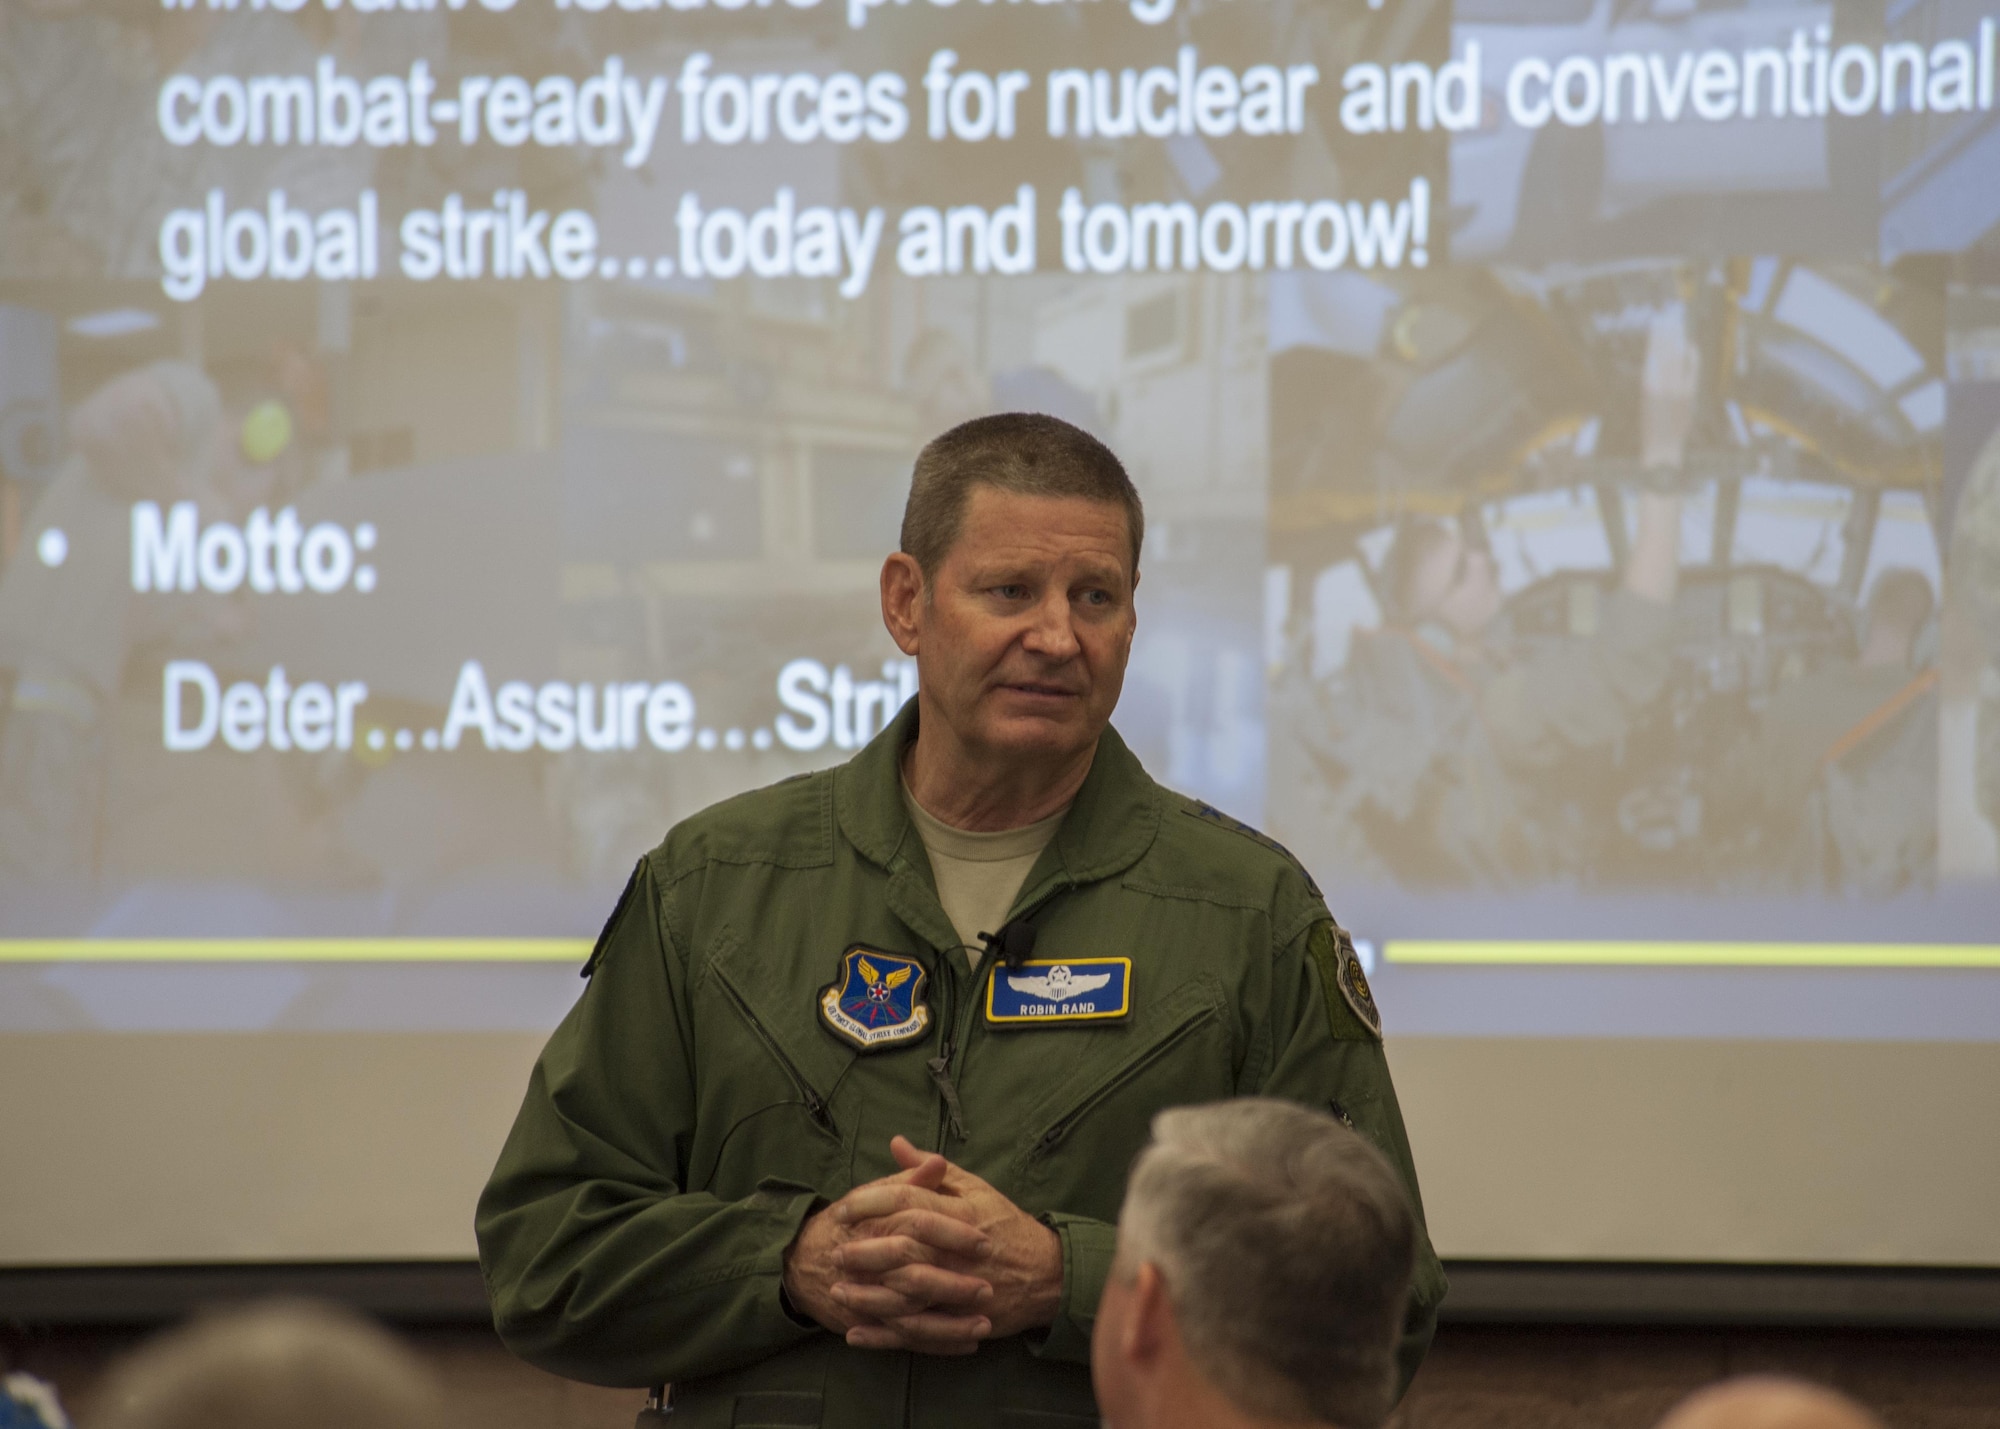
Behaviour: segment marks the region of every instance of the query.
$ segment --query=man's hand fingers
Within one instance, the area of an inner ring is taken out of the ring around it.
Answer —
[[[849,1224],[848,1247],[883,1239],[914,1241],[933,1251],[977,1261],[991,1254],[991,1239],[977,1227],[955,1217],[928,1211],[917,1210],[896,1213],[884,1218]],[[909,1258],[935,1260],[937,1255],[922,1255]]]
[[[878,1272],[846,1267],[832,1289],[831,1296],[848,1309],[878,1319],[917,1311],[934,1306],[978,1307],[993,1299],[993,1286],[984,1278],[955,1267],[917,1263],[900,1263]],[[892,1303],[886,1296],[897,1297],[902,1303]]]
[[[911,1348],[931,1353],[967,1353],[991,1333],[992,1325],[988,1316],[959,1314],[937,1311],[928,1311],[887,1322],[884,1327],[898,1333]]]
[[[844,1282],[835,1286],[830,1293],[831,1300],[850,1318],[885,1321],[922,1312],[930,1308],[928,1302],[906,1296],[882,1286],[853,1282]]]
[[[939,1193],[947,1197],[973,1199],[987,1193],[998,1195],[991,1185],[976,1175],[953,1163],[946,1161],[946,1170],[939,1187]]]
[[[912,1264],[929,1263],[933,1258],[927,1247],[912,1237],[897,1235],[886,1235],[867,1239],[851,1241],[839,1248],[833,1256],[834,1264],[844,1272],[878,1275]]]
[[[936,1189],[951,1165],[941,1154],[917,1151],[912,1147],[914,1154],[907,1162],[900,1162],[902,1169],[862,1185],[872,1187],[882,1187],[915,1185],[927,1189]]]
[[[932,1265],[908,1265],[883,1274],[879,1282],[882,1287],[906,1297],[919,1306],[967,1311],[983,1310],[994,1299],[993,1287],[985,1280]]]
[[[937,1355],[963,1355],[975,1352],[979,1344],[991,1331],[991,1322],[983,1316],[958,1316],[927,1313],[909,1316],[887,1323],[857,1325],[847,1332],[846,1343],[857,1348],[889,1350],[908,1350]]]
[[[925,1210],[960,1221],[970,1221],[976,1215],[973,1210],[931,1189],[912,1184],[877,1182],[855,1188],[829,1208],[837,1224],[852,1226],[870,1220],[879,1220],[904,1211]]]
[[[904,1265],[937,1265],[962,1273],[978,1273],[978,1266],[992,1251],[992,1244],[984,1249],[957,1253],[909,1235],[881,1235],[847,1243],[832,1254],[832,1262],[843,1271],[865,1275],[885,1275],[890,1271],[900,1271]]]
[[[906,1184],[934,1192],[945,1183],[951,1169],[949,1161],[941,1155],[930,1154],[916,1165],[897,1174]]]
[[[904,1180],[933,1189],[940,1183],[950,1164],[940,1153],[922,1151],[905,1137],[899,1135],[892,1138],[891,1145],[892,1154],[901,1169],[893,1179]]]
[[[982,1280],[927,1266],[906,1266],[884,1276],[879,1282],[845,1281],[835,1287],[832,1298],[848,1313],[877,1320],[887,1320],[935,1309],[964,1312],[981,1310],[992,1298],[992,1287]]]
[[[835,1287],[829,1297],[849,1323],[862,1321],[888,1323],[927,1313],[986,1316],[991,1287],[982,1282],[970,1282],[978,1293],[967,1295],[965,1304],[954,1301],[939,1303],[930,1292],[911,1294],[879,1283],[843,1282]]]
[[[924,1153],[906,1138],[899,1135],[891,1139],[891,1151],[899,1165],[905,1168],[904,1175],[919,1167],[924,1167],[933,1159],[944,1162],[944,1171],[939,1187],[948,1194],[964,1195],[969,1191],[988,1186],[982,1179],[936,1153]]]

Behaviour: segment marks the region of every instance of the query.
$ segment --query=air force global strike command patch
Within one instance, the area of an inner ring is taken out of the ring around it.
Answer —
[[[1131,1009],[1132,975],[1130,958],[1081,958],[1064,960],[1025,961],[1015,967],[997,963],[988,982],[986,1020],[995,1026],[1028,1027],[1114,1020],[1126,1017]]]
[[[843,954],[837,979],[821,991],[818,1003],[821,1021],[838,1036],[865,1052],[906,1044],[924,1035],[931,1023],[931,1011],[924,999],[926,974],[922,965],[909,956],[883,952],[856,945]]]
[[[1381,1035],[1380,1014],[1367,981],[1359,956],[1348,933],[1336,926],[1335,949],[1337,959],[1336,980],[1339,990],[1351,1009],[1379,1039]]]
[[[1326,1003],[1330,1030],[1336,1039],[1354,1041],[1381,1040],[1380,1015],[1352,940],[1345,930],[1329,919],[1315,924],[1308,937],[1307,952],[1317,966]]]

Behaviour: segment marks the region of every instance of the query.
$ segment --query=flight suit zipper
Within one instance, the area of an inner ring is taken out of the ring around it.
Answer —
[[[969,1139],[961,1097],[955,1081],[955,1062],[970,1040],[971,1024],[976,1018],[980,1001],[979,990],[998,966],[999,956],[997,946],[986,948],[979,967],[973,971],[971,996],[964,1000],[964,1026],[956,1026],[961,1016],[958,980],[953,969],[947,986],[948,953],[941,953],[937,961],[942,1037],[938,1055],[927,1060],[926,1069],[939,1092],[941,1105],[936,1144],[943,1148],[947,1131],[962,1141]],[[1035,902],[1004,920],[1009,923],[1034,916],[1057,896],[1074,885],[1064,881],[1051,888]]]
[[[938,1056],[929,1059],[925,1065],[944,1102],[946,1123],[960,1140],[968,1139],[960,1097],[951,1073],[951,1065],[955,1045],[947,1039],[943,1045]],[[940,1126],[940,1140],[944,1129]]]
[[[826,1102],[813,1087],[765,1026],[725,972],[717,966],[717,979],[752,1030],[772,1057],[792,1080],[812,1120],[826,1133],[838,1137],[839,1133]]]
[[[1215,1015],[1216,1009],[1210,1004],[1193,1009],[1163,1035],[1129,1059],[1095,1087],[1081,1100],[1038,1134],[1029,1153],[1029,1160],[1035,1160],[1054,1152],[1076,1123],[1107,1098],[1165,1056]]]
[[[962,1101],[955,1079],[956,1065],[966,1042],[966,1029],[956,1026],[961,1014],[961,1002],[968,1010],[977,1006],[977,998],[961,999],[956,971],[948,966],[948,954],[941,954],[937,961],[941,1039],[937,1055],[926,1060],[926,1069],[940,1096],[940,1112],[936,1132],[936,1144],[941,1150],[947,1146],[947,1135],[954,1136],[961,1141],[969,1139]]]

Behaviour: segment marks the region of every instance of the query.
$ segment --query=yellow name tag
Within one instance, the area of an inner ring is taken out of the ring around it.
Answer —
[[[1119,1019],[1129,1015],[1133,982],[1130,958],[1110,958],[1024,961],[1017,969],[997,963],[988,982],[986,1016],[988,1023],[1011,1026],[1033,1026]]]

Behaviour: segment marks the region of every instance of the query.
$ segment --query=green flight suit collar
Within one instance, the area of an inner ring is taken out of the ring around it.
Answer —
[[[862,856],[891,873],[890,908],[909,926],[942,947],[958,941],[937,900],[929,863],[902,801],[900,760],[905,745],[917,736],[917,700],[911,699],[883,731],[835,773],[834,804],[840,831]],[[1159,789],[1114,729],[1105,727],[1089,772],[1059,829],[1025,881],[1016,908],[1039,902],[1057,888],[1101,881],[1133,867],[1151,846],[1160,827]]]

